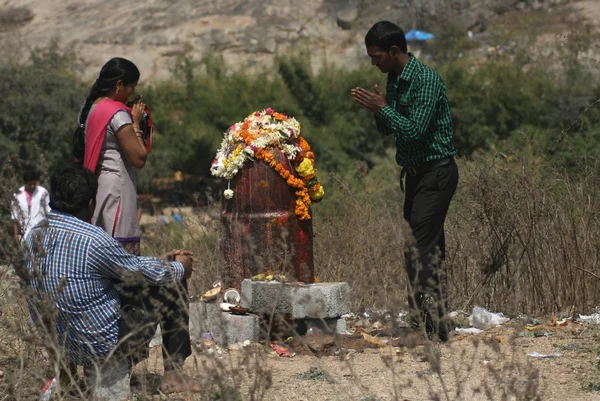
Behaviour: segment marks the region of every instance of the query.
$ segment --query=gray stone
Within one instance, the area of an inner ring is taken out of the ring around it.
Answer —
[[[222,319],[224,323],[225,336],[220,343],[224,346],[227,346],[248,341],[255,343],[259,341],[260,328],[258,316],[250,314],[246,315],[235,315],[230,313],[222,312]]]
[[[537,0],[536,0],[532,2],[531,7],[533,10],[537,11],[543,8],[543,4],[541,3]]]
[[[516,9],[520,10],[524,10],[527,6],[527,4],[523,1],[519,1],[521,2],[518,2],[515,6]]]
[[[211,332],[214,342],[222,346],[227,346],[238,343],[242,343],[246,341],[257,342],[260,336],[259,317],[251,314],[245,315],[234,315],[228,312],[223,312],[219,310],[216,302],[205,303],[205,302],[190,303],[190,336],[192,343],[197,343],[201,341],[203,333]]]
[[[93,390],[93,399],[100,401],[122,401],[128,399],[130,395],[130,373],[127,359],[123,358],[121,359],[111,359],[100,365],[91,366],[85,368],[86,372],[86,382]]]
[[[354,0],[349,0],[342,9],[337,12],[336,17],[336,22],[342,29],[347,30],[352,29],[352,23],[358,18],[359,10],[359,6],[358,1]]]
[[[350,311],[350,286],[346,283],[290,284],[286,283],[263,281],[252,281],[247,279],[242,282],[242,306],[250,309],[252,313],[267,314],[290,314],[292,319],[314,319],[337,318]]]
[[[277,47],[277,43],[275,39],[271,37],[265,39],[262,43],[260,47],[262,51],[265,51],[272,54],[276,53]]]

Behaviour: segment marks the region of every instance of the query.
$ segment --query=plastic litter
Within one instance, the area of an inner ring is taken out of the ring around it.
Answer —
[[[599,325],[600,325],[600,313],[595,313],[591,315],[581,315],[576,319],[579,321],[592,324]]]
[[[387,346],[387,343],[380,339],[363,332],[362,335],[364,340],[369,343],[377,346],[382,348]]]
[[[473,327],[469,328],[455,328],[455,332],[458,334],[478,334],[483,333],[483,330],[476,328]]]
[[[459,310],[455,311],[453,311],[449,313],[448,312],[448,317],[451,318],[455,318],[463,316],[468,316],[470,315],[466,312]]]
[[[510,319],[501,313],[492,313],[481,307],[475,306],[472,313],[469,317],[469,324],[473,327],[482,329],[486,329],[503,324]]]
[[[307,331],[306,335],[309,336],[318,336],[323,335],[323,332],[319,327],[315,326],[311,326]]]
[[[212,341],[214,340],[213,336],[211,332],[205,332],[201,334],[201,341]]]
[[[56,386],[57,381],[55,377],[52,377],[47,380],[42,389],[42,393],[40,397],[40,401],[50,401],[51,398],[53,393]]]
[[[277,355],[284,357],[291,357],[294,355],[290,354],[289,349],[283,346],[277,344],[271,343],[270,345],[273,350],[277,353]]]
[[[528,353],[527,356],[535,358],[557,358],[562,356],[562,355],[557,353],[553,354],[543,354],[536,352],[532,352],[534,353]]]

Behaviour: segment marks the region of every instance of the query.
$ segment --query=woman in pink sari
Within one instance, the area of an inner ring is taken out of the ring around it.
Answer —
[[[97,80],[92,87],[79,116],[79,127],[74,136],[74,156],[87,168],[96,173],[99,185],[96,200],[96,208],[91,223],[102,228],[119,242],[131,253],[139,255],[140,232],[137,216],[137,201],[135,169],[143,168],[150,149],[150,137],[139,127],[146,110],[141,98],[130,108],[125,103],[133,95],[140,76],[138,68],[131,62],[122,58],[113,58],[104,65]]]

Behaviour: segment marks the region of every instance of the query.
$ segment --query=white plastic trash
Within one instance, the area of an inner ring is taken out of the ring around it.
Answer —
[[[455,328],[455,332],[458,334],[478,334],[483,333],[483,330],[476,328],[473,327],[469,328]]]
[[[469,322],[470,326],[481,329],[488,329],[495,326],[503,324],[510,319],[501,313],[492,313],[481,307],[475,305],[471,316],[469,316]]]
[[[595,313],[591,315],[579,315],[579,316],[577,320],[583,322],[598,325],[600,325],[600,313]]]
[[[556,358],[561,357],[561,354],[555,353],[557,354],[543,354],[536,352],[531,353],[527,354],[527,356],[535,358]]]

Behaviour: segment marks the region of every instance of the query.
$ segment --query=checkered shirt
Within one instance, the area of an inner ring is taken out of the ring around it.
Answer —
[[[411,53],[410,59],[400,75],[393,72],[388,74],[386,93],[387,105],[381,108],[380,113],[376,118],[378,130],[386,135],[393,134],[397,150],[396,159],[401,166],[414,167],[432,161],[455,155],[456,151],[451,142],[453,135],[452,122],[445,85],[437,72],[417,60]]]
[[[60,350],[70,362],[85,366],[95,359],[105,357],[117,345],[120,299],[113,283],[122,278],[122,274],[127,272],[140,273],[146,281],[153,285],[162,285],[183,279],[184,270],[181,262],[167,262],[151,257],[140,257],[127,253],[121,245],[101,229],[78,219],[71,215],[51,210],[47,219],[38,224],[26,238],[25,262],[29,275],[29,284],[34,291],[28,301],[33,321],[47,323],[47,313],[41,314],[40,305],[50,302],[56,309],[56,315],[51,322],[55,327]]]

